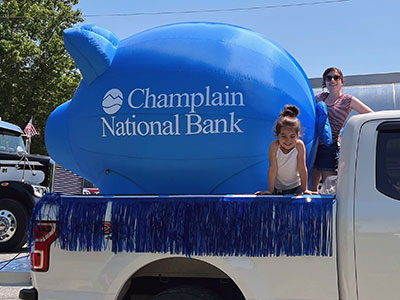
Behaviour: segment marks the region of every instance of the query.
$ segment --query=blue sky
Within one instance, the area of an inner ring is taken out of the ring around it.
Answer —
[[[341,68],[345,75],[351,75],[396,72],[400,72],[400,0],[350,0],[341,2],[307,5],[298,5],[325,2],[325,0],[254,0],[248,1],[229,0],[204,0],[200,1],[152,0],[145,1],[129,0],[81,0],[77,7],[82,10],[86,24],[94,24],[109,29],[122,39],[141,31],[165,24],[190,21],[207,21],[228,23],[245,27],[262,34],[274,41],[291,53],[300,64],[309,78],[320,77],[326,67],[335,66]],[[137,15],[117,17],[106,16],[112,14],[149,13],[160,12],[179,12],[191,10],[200,10],[260,7],[261,6],[288,6],[284,7],[207,13],[182,13],[163,15]],[[92,17],[88,15],[102,15]]]

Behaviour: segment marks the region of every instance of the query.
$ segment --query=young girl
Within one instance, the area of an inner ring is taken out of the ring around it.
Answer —
[[[306,153],[304,143],[299,139],[301,128],[300,122],[297,117],[299,113],[298,107],[291,105],[285,105],[284,109],[280,114],[275,126],[275,134],[278,139],[271,143],[269,150],[269,160],[268,179],[269,189],[266,191],[259,191],[255,194],[262,195],[273,194],[277,195],[296,194],[312,194],[308,189],[307,180],[308,176],[305,161]]]

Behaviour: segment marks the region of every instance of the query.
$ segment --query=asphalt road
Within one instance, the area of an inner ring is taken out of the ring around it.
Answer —
[[[0,282],[0,300],[18,300],[19,291],[23,288],[29,288],[30,286],[21,285],[17,286],[15,286],[5,285]],[[12,260],[18,253],[0,253],[0,268],[5,265],[1,263]],[[22,253],[18,256],[18,258],[23,257],[28,255],[26,248],[24,248]],[[2,272],[1,269],[0,272]]]

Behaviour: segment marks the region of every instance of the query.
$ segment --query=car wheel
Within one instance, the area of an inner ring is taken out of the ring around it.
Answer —
[[[20,203],[16,200],[7,198],[2,198],[4,199],[0,199],[0,252],[11,252],[20,250],[21,248],[27,241],[29,218],[27,209]]]

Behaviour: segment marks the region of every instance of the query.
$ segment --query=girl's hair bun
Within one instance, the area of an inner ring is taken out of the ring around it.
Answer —
[[[294,105],[285,105],[284,110],[280,113],[281,117],[293,117],[293,118],[298,116],[300,111],[298,107]]]
[[[292,128],[297,134],[300,134],[301,129],[301,125],[299,119],[296,117],[299,115],[300,111],[298,107],[294,105],[285,105],[283,111],[281,111],[280,115],[276,123],[275,128],[275,133],[277,137],[281,133],[281,128],[286,127]]]

